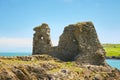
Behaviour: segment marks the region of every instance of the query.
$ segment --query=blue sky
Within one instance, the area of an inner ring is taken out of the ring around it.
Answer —
[[[50,28],[51,28],[51,37],[54,45],[56,45],[60,35],[62,34],[64,27],[68,25],[69,24],[73,24],[79,22],[88,21],[92,21],[94,24],[96,29],[101,43],[120,43],[120,36],[119,38],[120,32],[120,0],[0,0],[0,52],[32,52],[32,40],[34,31],[33,30],[34,27],[39,25],[42,23],[48,23]]]

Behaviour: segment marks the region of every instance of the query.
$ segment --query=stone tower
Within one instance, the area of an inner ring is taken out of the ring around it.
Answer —
[[[50,29],[48,25],[44,23],[43,24],[39,26],[34,28],[33,30],[35,31],[33,39],[33,54],[32,52],[33,56],[35,54],[43,54],[48,53],[52,46],[51,40],[50,37]]]

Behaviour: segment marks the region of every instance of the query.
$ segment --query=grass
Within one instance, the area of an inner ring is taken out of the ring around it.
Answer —
[[[103,46],[106,52],[107,52],[106,55],[106,56],[110,57],[113,56],[120,57],[120,44],[103,44]]]
[[[60,71],[61,69],[65,70],[63,69],[67,70],[81,73],[83,70],[82,68],[78,67],[76,63],[74,62],[64,62],[60,63],[56,63],[56,65],[60,66],[48,71],[50,73],[52,73]]]

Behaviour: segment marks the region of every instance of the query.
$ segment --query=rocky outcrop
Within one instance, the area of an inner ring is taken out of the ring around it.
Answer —
[[[34,56],[27,56],[22,58],[22,56],[20,57],[0,57],[0,80],[120,80],[120,71],[118,69],[109,67],[110,66],[106,66],[88,65],[81,65],[77,64],[74,62],[64,62],[60,61],[57,59],[48,55],[36,55]],[[30,58],[32,59],[27,59]]]
[[[105,65],[105,52],[98,39],[96,31],[92,22],[80,22],[82,23],[73,24],[66,26],[63,33],[60,37],[59,43],[57,47],[52,47],[51,45],[50,34],[50,30],[47,24],[42,24],[41,26],[37,27],[34,29],[36,32],[34,36],[33,49],[33,54],[40,53],[38,54],[46,53],[50,55],[54,56],[60,59],[60,60],[67,61],[75,61],[80,64],[86,64],[101,65]],[[41,40],[41,35],[44,38],[42,39]],[[43,29],[45,28],[46,30]],[[46,27],[47,25],[47,29]]]
[[[43,54],[48,53],[52,45],[51,43],[50,34],[50,29],[48,25],[44,23],[40,26],[38,26],[34,28],[35,34],[34,33],[33,44],[33,55],[36,54]]]

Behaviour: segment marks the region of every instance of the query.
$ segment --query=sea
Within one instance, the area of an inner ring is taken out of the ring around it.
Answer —
[[[116,68],[120,70],[120,60],[116,59],[106,59],[106,62],[111,66],[114,68]]]
[[[0,52],[0,56],[29,56],[33,54],[30,52]],[[106,59],[106,61],[111,67],[116,68],[120,70],[120,60],[110,59]]]

